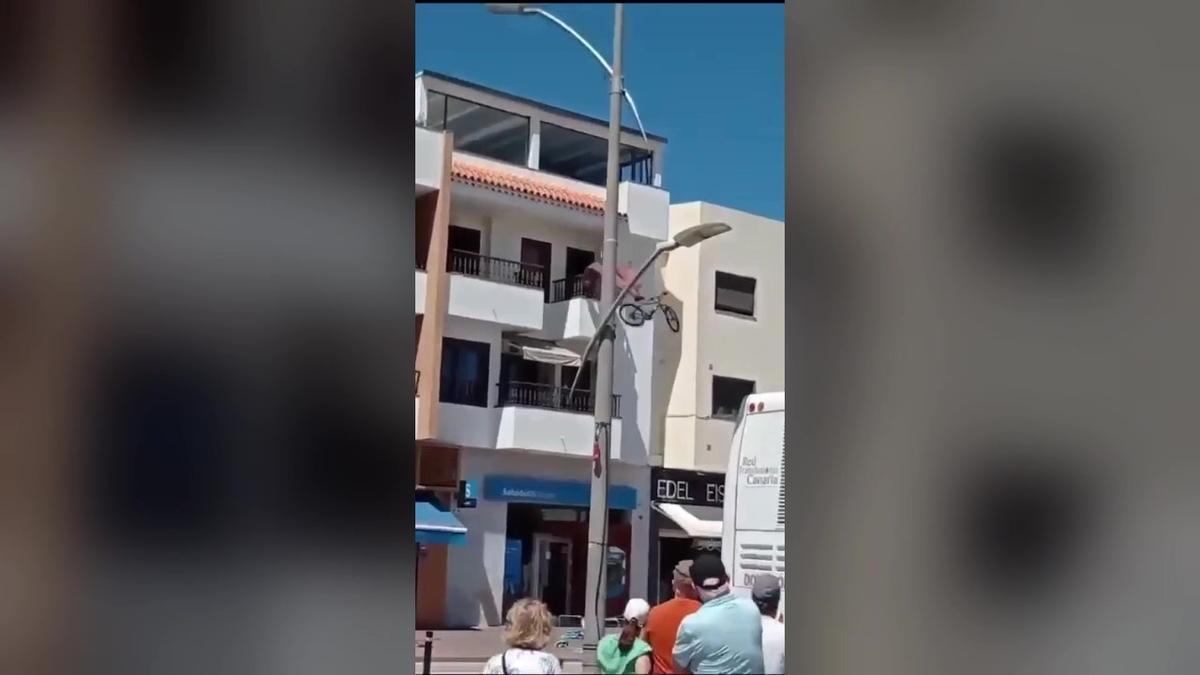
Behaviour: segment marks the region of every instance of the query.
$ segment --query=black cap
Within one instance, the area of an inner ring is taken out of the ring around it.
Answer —
[[[693,584],[697,587],[704,590],[715,590],[728,582],[728,577],[722,561],[718,556],[711,554],[702,554],[695,559],[689,571]]]

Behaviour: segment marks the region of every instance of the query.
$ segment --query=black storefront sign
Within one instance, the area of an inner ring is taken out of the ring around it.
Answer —
[[[654,467],[651,473],[651,490],[652,500],[661,503],[723,507],[725,478],[724,474]]]

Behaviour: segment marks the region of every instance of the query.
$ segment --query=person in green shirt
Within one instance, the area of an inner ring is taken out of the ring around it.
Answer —
[[[639,637],[651,607],[644,599],[632,599],[627,603],[624,613],[626,624],[619,635],[611,633],[600,640],[596,649],[598,664],[603,675],[645,675],[651,672],[651,646]]]

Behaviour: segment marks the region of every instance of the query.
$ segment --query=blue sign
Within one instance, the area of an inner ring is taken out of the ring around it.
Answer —
[[[459,482],[459,489],[457,495],[457,503],[459,508],[464,509],[475,508],[477,504],[477,498],[478,490],[474,481],[468,480],[463,480]]]
[[[490,475],[485,477],[483,495],[487,500],[532,503],[576,507],[587,507],[590,503],[590,483],[585,481],[565,481],[545,480],[518,476]],[[620,510],[634,510],[637,505],[637,489],[630,486],[622,485],[609,485],[609,508]]]

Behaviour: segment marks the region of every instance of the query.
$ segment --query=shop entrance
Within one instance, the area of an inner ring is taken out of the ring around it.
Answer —
[[[673,586],[672,582],[673,572],[677,564],[684,560],[693,560],[702,553],[720,554],[719,540],[715,541],[691,538],[682,533],[675,535],[663,532],[659,536],[658,547],[657,602],[663,602],[673,597]]]
[[[565,537],[546,534],[537,534],[533,536],[534,558],[532,586],[534,590],[533,595],[544,601],[554,616],[572,614],[571,600],[572,594],[572,541]]]
[[[587,559],[587,510],[580,507],[547,506],[510,502],[508,508],[504,572],[503,613],[519,598],[530,597],[542,600],[556,617],[577,617],[584,612]],[[614,616],[622,610],[629,594],[629,558],[632,532],[627,511],[610,510],[608,572],[607,615]]]

